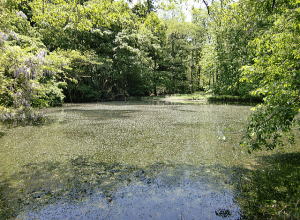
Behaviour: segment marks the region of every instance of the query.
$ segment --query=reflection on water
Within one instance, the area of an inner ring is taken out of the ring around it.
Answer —
[[[68,203],[70,202],[60,201],[44,207],[40,210],[36,211],[29,211],[18,216],[18,219],[92,219],[126,219],[130,220],[137,219],[162,219],[166,220],[181,219],[240,219],[239,208],[234,202],[233,195],[227,191],[213,191],[209,185],[199,184],[186,184],[170,188],[164,186],[154,185],[130,185],[120,189],[113,195],[113,200],[108,201],[101,192],[93,194],[88,198],[80,202]]]
[[[90,120],[107,120],[117,118],[128,118],[130,117],[130,113],[134,113],[138,111],[132,110],[98,110],[100,109],[93,110],[83,109],[79,109],[73,108],[75,109],[70,108],[72,109],[66,109],[65,112],[76,113],[80,114]]]
[[[111,182],[111,187],[109,191],[99,188],[79,200],[73,200],[61,199],[50,205],[46,205],[40,209],[34,210],[35,209],[28,210],[19,215],[18,219],[26,220],[33,219],[123,219],[131,220],[136,219],[162,219],[166,220],[181,219],[240,219],[240,210],[238,206],[235,202],[233,193],[217,180],[206,174],[205,169],[195,168],[188,166],[173,167],[160,165],[155,165],[153,170],[143,170],[131,169],[131,173],[116,170],[117,179],[121,182],[125,179],[127,184],[120,185],[112,191],[112,189],[115,183]]]

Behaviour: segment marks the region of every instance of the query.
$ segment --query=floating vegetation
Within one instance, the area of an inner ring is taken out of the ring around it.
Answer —
[[[242,216],[241,209],[236,201],[241,191],[241,181],[257,164],[257,155],[271,156],[272,152],[260,152],[249,155],[239,144],[244,124],[251,108],[247,106],[209,105],[155,105],[145,102],[112,102],[108,103],[67,105],[63,107],[48,109],[46,115],[52,122],[38,127],[34,126],[20,127],[5,130],[0,138],[1,173],[0,178],[1,183],[0,204],[2,218],[17,217],[21,219],[47,219],[51,216],[55,219],[65,219],[62,212],[71,219],[77,215],[85,219],[109,216],[113,219],[155,218],[174,219],[188,219],[203,216],[212,219],[236,219]],[[286,147],[286,151],[293,151],[293,148]]]

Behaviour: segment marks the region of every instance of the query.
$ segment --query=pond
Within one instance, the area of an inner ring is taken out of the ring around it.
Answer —
[[[257,156],[268,152],[250,154],[238,145],[250,111],[250,106],[228,105],[178,104],[135,102],[107,102],[109,103],[69,104],[59,108],[47,109],[47,114],[51,119],[51,123],[41,126],[19,127],[3,131],[0,138],[0,216],[24,220],[35,219],[178,219],[238,219],[242,217],[242,211],[236,200],[238,194],[239,170],[255,166]]]

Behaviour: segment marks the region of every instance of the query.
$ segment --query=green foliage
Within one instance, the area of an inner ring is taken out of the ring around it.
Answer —
[[[192,92],[199,87],[198,79],[200,50],[203,33],[202,27],[187,23],[181,23],[176,20],[165,22],[155,13],[155,4],[150,0],[144,3],[136,4],[132,9],[125,1],[101,1],[97,0],[81,1],[72,1],[58,0],[54,1],[32,0],[34,1],[6,2],[5,10],[11,14],[10,10],[23,15],[23,21],[29,31],[22,33],[22,38],[35,39],[37,49],[31,53],[36,53],[41,47],[47,51],[46,63],[40,69],[40,79],[34,79],[39,87],[35,91],[33,106],[49,106],[57,103],[61,103],[62,97],[59,92],[62,88],[57,86],[57,82],[63,82],[67,85],[62,89],[67,101],[76,102],[108,100],[123,96],[138,96],[162,93],[185,92]],[[11,25],[6,25],[10,30],[22,23],[12,20]],[[22,9],[27,15],[17,11]],[[55,97],[47,100],[50,95]],[[27,46],[33,45],[31,41]],[[48,73],[52,76],[45,77]],[[26,48],[22,45],[21,50]],[[24,31],[25,27],[19,29]]]
[[[55,72],[52,72],[58,64],[46,54],[46,50],[42,48],[36,48],[35,45],[28,45],[18,42],[21,46],[14,45],[14,42],[8,41],[3,44],[1,48],[0,65],[1,86],[0,101],[0,105],[7,107],[14,107],[18,108],[22,105],[26,105],[36,107],[42,107],[53,106],[57,104],[61,104],[63,100],[62,90],[56,82]]]
[[[264,147],[272,149],[279,143],[282,136],[290,132],[292,126],[298,122],[295,118],[299,111],[299,21],[299,1],[267,0],[259,2],[253,0],[227,1],[215,1],[208,7],[209,13],[201,9],[193,9],[193,22],[184,22],[175,0],[161,5],[171,15],[171,19],[161,19],[155,11],[156,4],[152,1],[131,5],[124,1],[96,0],[72,1],[62,0],[46,1],[42,0],[20,1],[7,0],[0,3],[0,36],[0,105],[8,109],[28,109],[61,105],[64,99],[70,102],[79,102],[124,99],[128,96],[140,96],[167,93],[192,93],[198,90],[213,91],[221,99],[232,99],[237,96],[247,99],[251,97],[264,98],[264,103],[257,107],[249,124],[244,144],[256,149]]]
[[[273,149],[277,146],[293,143],[295,130],[300,128],[299,114],[300,110],[300,0],[264,0],[214,1],[207,7],[208,11],[201,9],[193,9],[193,22],[184,22],[177,0],[163,3],[168,19],[161,19],[155,11],[156,3],[150,0],[131,6],[124,0],[117,1],[105,0],[5,0],[0,2],[0,121],[10,125],[38,125],[45,122],[45,116],[36,110],[43,107],[60,106],[65,100],[69,102],[81,102],[111,100],[126,100],[127,96],[157,95],[167,93],[192,93],[181,99],[203,99],[203,94],[194,95],[194,91],[201,90],[215,93],[207,99],[211,101],[257,101],[262,99],[263,103],[256,106],[248,124],[242,144],[251,150],[264,149]],[[295,167],[299,165],[292,159],[283,161],[276,161],[275,166],[251,172],[249,179],[244,181],[243,192],[248,199],[248,203],[242,204],[248,218],[272,218],[276,216],[284,218],[299,218],[299,179]],[[3,216],[2,210],[9,213],[9,208],[0,202],[0,216]]]
[[[252,96],[263,99],[263,103],[257,106],[249,122],[243,144],[253,149],[259,149],[263,148],[272,149],[279,145],[285,144],[288,140],[293,141],[293,127],[299,123],[295,116],[299,113],[300,104],[299,70],[299,1],[295,0],[291,1],[280,0],[266,1],[241,0],[237,2],[223,1],[221,5],[216,2],[210,6],[210,12],[208,17],[203,16],[200,11],[195,10],[195,21],[200,25],[207,28],[207,38],[202,50],[200,62],[202,73],[201,81],[205,89],[220,95],[230,95],[246,97]]]
[[[71,80],[68,74],[72,69],[71,64],[83,58],[80,52],[58,50],[53,52],[49,52],[44,45],[35,29],[31,26],[25,15],[14,9],[9,9],[1,5],[1,16],[6,17],[6,22],[2,24],[0,31],[0,96],[1,116],[1,120],[5,122],[18,124],[35,123],[42,120],[42,115],[34,111],[33,108],[37,108],[62,105],[64,97],[63,90],[66,80]]]
[[[245,143],[253,149],[258,149],[265,147],[272,149],[278,145],[286,143],[281,140],[286,134],[290,132],[293,126],[297,124],[296,116],[299,112],[300,108],[300,52],[299,50],[300,38],[299,34],[300,30],[300,12],[299,8],[291,9],[287,9],[283,15],[277,17],[272,28],[267,31],[261,36],[252,41],[255,52],[254,64],[243,68],[244,78],[242,79],[255,84],[257,88],[251,93],[255,95],[260,94],[264,96],[264,103],[256,108],[249,125],[245,139]]]

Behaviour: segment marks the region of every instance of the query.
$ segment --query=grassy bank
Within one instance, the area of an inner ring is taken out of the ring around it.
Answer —
[[[244,96],[222,95],[216,95],[211,93],[199,92],[194,92],[196,93],[186,94],[176,94],[160,96],[137,97],[130,97],[129,100],[134,101],[134,100],[143,101],[158,101],[176,103],[201,103],[205,104],[214,103],[222,103],[247,104],[254,104],[262,102],[262,100],[260,97],[248,96]]]
[[[240,204],[246,219],[300,219],[300,152],[293,152],[291,153],[276,153],[268,156],[264,155],[258,158],[258,164],[254,170],[245,170],[243,173],[238,191],[240,191],[239,204]]]

